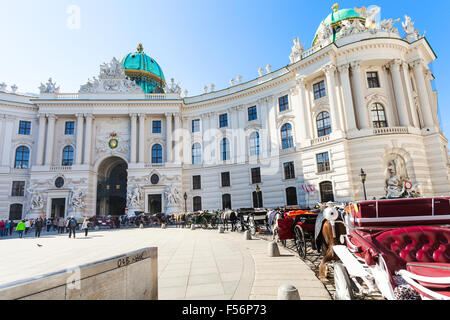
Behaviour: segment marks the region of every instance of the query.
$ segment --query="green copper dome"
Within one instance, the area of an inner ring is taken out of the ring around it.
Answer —
[[[327,18],[322,21],[325,25],[333,27],[333,43],[336,38],[336,36],[340,30],[341,22],[345,20],[349,20],[352,21],[358,19],[364,24],[366,19],[364,18],[358,13],[353,9],[344,9],[338,10],[339,7],[336,3],[332,8],[334,12],[328,15]],[[317,39],[320,26],[316,32],[313,42],[313,47]]]
[[[141,86],[145,93],[164,93],[165,80],[163,72],[161,68],[156,61],[144,53],[142,44],[138,45],[137,52],[127,54],[122,60],[121,62],[125,70],[126,75],[131,79],[135,81],[137,85]]]

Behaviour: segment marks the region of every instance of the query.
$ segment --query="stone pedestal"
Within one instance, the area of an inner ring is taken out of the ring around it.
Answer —
[[[40,209],[34,209],[30,210],[30,212],[26,215],[25,219],[33,219],[33,220],[38,218],[45,214],[43,208],[38,208]]]
[[[166,209],[165,215],[168,216],[172,215],[174,213],[180,213],[181,211],[178,205],[168,205],[168,207]]]

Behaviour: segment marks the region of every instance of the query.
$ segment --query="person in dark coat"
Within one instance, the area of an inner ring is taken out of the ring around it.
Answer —
[[[236,214],[233,210],[230,214],[230,219],[232,226],[231,230],[232,232],[236,230],[236,223],[237,219]]]
[[[71,238],[72,232],[75,240],[75,231],[77,226],[77,222],[75,218],[72,215],[68,221],[67,226],[67,227],[69,230],[69,238]]]
[[[35,227],[35,237],[38,237],[39,238],[43,227],[44,225],[43,220],[40,218],[38,218],[35,223],[34,225]]]

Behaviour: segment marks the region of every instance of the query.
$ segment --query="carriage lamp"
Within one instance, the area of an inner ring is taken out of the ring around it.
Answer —
[[[185,204],[185,212],[187,212],[187,203],[186,202],[188,197],[186,192],[185,191],[183,198],[184,196]]]
[[[365,184],[367,176],[363,169],[361,169],[361,171],[360,175],[363,186],[364,193],[364,197],[367,202],[367,198]]]

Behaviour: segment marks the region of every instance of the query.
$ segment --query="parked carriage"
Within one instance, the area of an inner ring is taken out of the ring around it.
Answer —
[[[347,244],[334,246],[333,249],[341,261],[334,264],[334,277],[336,289],[335,298],[348,300],[379,293],[385,298],[391,300],[426,299],[450,299],[450,197],[368,201],[351,204],[346,208],[345,224],[347,228],[347,233],[340,242]]]
[[[285,208],[280,210],[281,214],[277,220],[277,225],[274,231],[275,232],[274,237],[277,237],[285,246],[287,240],[293,240],[298,253],[301,258],[306,258],[308,246],[316,250],[314,235],[316,221],[320,210],[314,210],[295,208]]]
[[[187,215],[186,224],[187,224],[189,228],[191,225],[200,226],[204,229],[207,229],[210,225],[212,228],[216,228],[216,227],[219,222],[219,216],[217,212],[201,211],[197,211],[199,212],[188,213]]]
[[[251,234],[254,235],[259,231],[260,231],[262,227],[267,228],[267,210],[262,208],[242,208],[237,210],[236,214],[237,218],[237,227],[236,225],[238,231],[250,230]]]

